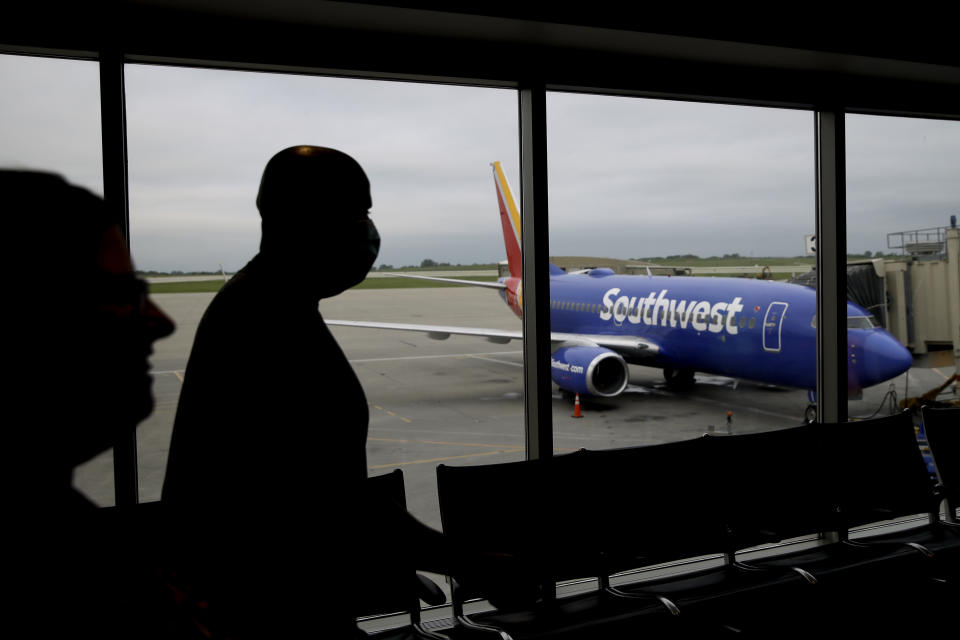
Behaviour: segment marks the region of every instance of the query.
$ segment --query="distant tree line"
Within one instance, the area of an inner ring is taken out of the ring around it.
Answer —
[[[168,271],[146,270],[137,270],[136,274],[141,277],[164,276],[183,276],[208,275],[221,276],[221,271],[190,271],[176,270]]]
[[[375,270],[384,271],[411,269],[451,268],[466,269],[497,269],[496,263],[476,263],[466,264],[441,262],[428,258],[421,261],[420,265],[404,265],[399,267],[389,264],[380,264]]]
[[[757,257],[751,256],[743,256],[738,253],[732,253],[719,256],[701,257],[695,254],[684,254],[636,258],[631,258],[631,260],[653,262],[662,261],[685,260],[691,261],[702,260],[739,259],[758,261],[762,261],[773,257],[770,256],[761,256]],[[898,254],[890,253],[886,254],[882,251],[873,252],[868,250],[861,253],[855,253],[847,254],[848,258],[863,258],[868,259],[873,258],[894,257]],[[807,260],[812,259],[812,256],[794,256],[792,257],[775,257],[780,260],[786,259]]]

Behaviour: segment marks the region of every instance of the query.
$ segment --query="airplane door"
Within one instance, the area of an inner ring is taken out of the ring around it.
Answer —
[[[783,302],[772,302],[769,306],[766,312],[763,325],[763,350],[771,352],[781,352],[781,329],[783,320],[788,304]]]

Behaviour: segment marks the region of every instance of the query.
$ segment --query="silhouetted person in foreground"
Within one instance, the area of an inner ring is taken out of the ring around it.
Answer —
[[[370,531],[361,497],[367,473],[365,449],[369,408],[361,385],[318,311],[319,300],[335,295],[364,280],[379,251],[379,236],[368,215],[371,204],[369,183],[361,167],[349,155],[325,147],[297,146],[278,152],[265,167],[257,200],[262,222],[261,252],[224,285],[203,315],[187,366],[174,429],[162,500],[190,515],[187,533],[207,541],[208,549],[197,549],[197,560],[211,581],[211,606],[219,605],[239,637],[263,637],[290,634],[345,638],[356,633],[352,605],[362,594],[359,561],[368,539],[396,537],[397,531]]]
[[[7,387],[9,395],[4,470],[9,475],[4,513],[6,584],[13,593],[6,609],[11,626],[27,626],[23,634],[38,637],[81,637],[93,632],[98,637],[155,637],[159,632],[163,595],[147,585],[158,562],[151,532],[135,527],[126,511],[99,508],[71,485],[75,467],[127,438],[154,407],[148,361],[154,341],[173,332],[173,323],[146,297],[146,284],[135,276],[118,220],[110,216],[100,198],[49,173],[2,170],[0,180],[7,244],[3,257],[7,303],[7,364],[14,377]],[[144,599],[154,608],[145,614]]]

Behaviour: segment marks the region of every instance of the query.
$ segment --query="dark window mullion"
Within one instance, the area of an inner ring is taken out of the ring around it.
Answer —
[[[526,455],[530,459],[551,457],[553,448],[552,405],[550,365],[551,345],[550,337],[549,260],[547,186],[546,90],[542,84],[521,86],[519,93],[520,122],[522,248],[523,305]]]
[[[106,206],[115,212],[122,225],[124,236],[129,247],[129,221],[127,167],[127,146],[126,133],[123,56],[113,51],[101,51],[99,56],[101,121],[104,199]],[[131,429],[118,440],[113,451],[116,506],[125,506],[136,504],[138,500],[138,487],[135,430]]]
[[[845,112],[838,110],[815,111],[816,151],[816,192],[817,211],[816,226],[817,268],[817,375],[818,417],[820,422],[841,422],[847,419],[847,378],[846,279],[845,124]]]

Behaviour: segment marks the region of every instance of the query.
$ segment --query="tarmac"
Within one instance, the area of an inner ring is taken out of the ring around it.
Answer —
[[[438,464],[461,465],[503,462],[524,459],[523,389],[521,343],[493,344],[480,338],[455,336],[441,342],[416,333],[341,327],[331,328],[363,384],[371,410],[367,449],[370,476],[403,468],[410,512],[436,528],[440,527],[434,472]],[[696,437],[706,432],[741,433],[800,425],[807,403],[807,392],[700,374],[694,390],[677,394],[665,388],[660,369],[631,365],[630,386],[619,398],[582,401],[582,419],[573,418],[574,404],[553,388],[554,445],[557,452],[639,445]],[[493,290],[465,287],[349,291],[319,304],[322,315],[329,319],[371,320],[515,329],[521,324]],[[177,293],[152,296],[177,324],[176,334],[157,343],[152,361],[156,410],[138,429],[138,459],[141,502],[159,498],[179,391],[196,327],[213,293]],[[907,391],[915,396],[942,383],[953,372],[952,368],[928,369],[914,368],[898,378],[866,390],[862,399],[849,401],[850,416],[868,416],[878,410],[889,412],[891,388],[901,400]],[[113,504],[112,455],[108,452],[77,469],[74,484],[101,505]],[[337,389],[317,389],[317,403],[336,402]],[[319,465],[336,451],[317,451]]]

